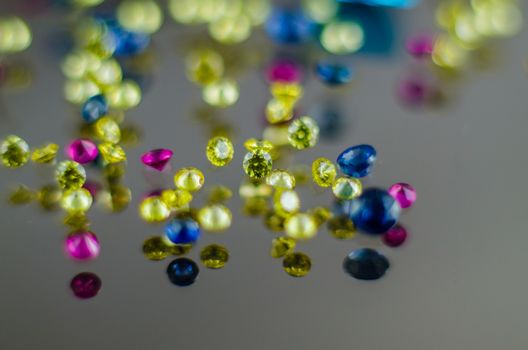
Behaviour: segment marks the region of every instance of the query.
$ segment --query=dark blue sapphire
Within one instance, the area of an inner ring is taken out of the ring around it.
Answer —
[[[89,123],[93,123],[108,112],[108,103],[103,95],[96,95],[89,98],[83,105],[81,109],[82,116],[85,121]]]
[[[326,63],[318,63],[315,68],[315,71],[320,80],[324,83],[331,86],[336,86],[343,85],[349,83],[352,79],[352,73],[350,69],[346,66],[337,64]]]
[[[268,36],[275,42],[281,44],[297,44],[305,42],[311,39],[313,35],[314,26],[314,22],[300,10],[294,9],[290,9],[274,8],[265,25],[265,29]]]
[[[196,263],[192,260],[188,258],[177,258],[170,263],[167,268],[167,273],[170,281],[174,284],[178,286],[187,286],[193,284],[197,278],[199,273],[199,268]]]
[[[339,155],[337,159],[337,163],[342,172],[349,176],[359,178],[367,176],[371,172],[376,159],[376,150],[370,145],[362,144],[364,145],[359,145],[348,148]]]
[[[343,265],[344,270],[351,276],[360,280],[376,280],[382,277],[390,266],[390,264],[386,257],[375,250],[368,248],[360,248],[349,253],[344,260]]]
[[[363,194],[352,202],[350,208],[350,216],[356,227],[366,233],[376,235],[385,233],[397,223],[401,211],[400,207],[396,201],[387,191],[376,188],[371,188],[363,192]]]
[[[200,237],[201,232],[198,223],[194,220],[190,218],[186,218],[182,219],[176,218],[168,222],[165,228],[165,233],[167,237],[172,243],[177,244],[187,244],[196,242]]]

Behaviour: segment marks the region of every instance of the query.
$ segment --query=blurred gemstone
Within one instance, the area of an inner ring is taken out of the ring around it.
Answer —
[[[163,171],[173,155],[172,151],[168,149],[155,149],[145,153],[141,157],[141,162],[145,165],[149,167],[159,171]]]
[[[376,159],[376,150],[370,145],[363,144],[351,147],[342,152],[337,159],[337,163],[342,172],[351,177],[359,178],[367,176],[372,170],[372,168]]]
[[[104,96],[105,95],[96,95],[89,98],[83,105],[81,111],[83,119],[88,123],[92,123],[96,121],[101,117],[107,114],[108,110],[108,104]]]
[[[193,167],[186,167],[188,168],[183,168],[176,172],[174,179],[175,186],[179,189],[191,192],[197,191],[201,189],[204,183],[204,176],[202,172],[198,169]]]
[[[399,82],[397,89],[397,95],[402,103],[411,106],[416,106],[421,105],[426,102],[431,92],[429,87],[426,82],[422,79],[416,78],[408,78]]]
[[[351,219],[345,216],[337,216],[330,219],[327,224],[327,228],[332,236],[337,239],[350,239],[356,237],[356,229]]]
[[[97,275],[93,273],[87,272],[82,272],[77,275],[71,280],[70,287],[73,292],[75,296],[81,299],[88,299],[96,296],[100,290],[102,285],[101,279]]]
[[[292,253],[296,245],[296,243],[294,239],[287,237],[278,237],[272,240],[272,246],[270,254],[273,258],[280,258],[290,253]]]
[[[144,241],[142,248],[143,253],[146,258],[150,260],[157,261],[165,259],[171,252],[171,247],[167,244],[165,242],[161,237],[155,236],[151,237]]]
[[[200,228],[198,224],[195,220],[188,218],[175,218],[168,222],[165,228],[165,234],[169,241],[175,244],[184,244],[193,243],[197,241],[200,237],[201,233]]]
[[[232,214],[230,210],[225,206],[221,204],[212,204],[204,207],[199,210],[197,218],[201,228],[208,231],[215,232],[223,231],[231,226],[232,218]]]
[[[401,226],[397,225],[387,231],[382,237],[384,243],[389,246],[392,247],[397,247],[403,244],[406,240],[408,235],[406,229]]]
[[[167,269],[167,273],[170,281],[174,284],[178,286],[188,286],[194,283],[199,273],[199,269],[197,265],[193,260],[186,258],[179,258],[174,260],[168,265]]]
[[[169,217],[170,213],[170,209],[164,201],[158,196],[152,196],[144,199],[141,203],[139,209],[139,213],[142,218],[149,223],[153,223],[165,221]]]
[[[267,35],[274,41],[280,44],[296,44],[308,41],[313,36],[314,24],[310,18],[304,14],[303,10],[297,9],[287,9],[275,8],[270,15],[267,20],[265,27]]]
[[[286,255],[283,261],[283,268],[285,272],[294,277],[303,277],[308,274],[311,269],[311,261],[310,257],[305,254],[298,252],[294,253],[290,253]]]
[[[287,218],[285,225],[285,229],[286,235],[296,240],[308,240],[313,238],[317,233],[317,224],[313,216],[309,214],[305,213],[297,213]]]
[[[17,136],[13,135],[9,135],[1,142],[0,147],[0,155],[2,162],[6,167],[13,168],[17,168],[23,166],[28,161],[30,153],[29,152],[29,146],[24,140]]]
[[[59,148],[58,144],[50,143],[36,149],[32,152],[31,157],[32,161],[36,163],[43,163],[45,164],[53,162],[55,159]]]
[[[349,83],[352,79],[352,73],[350,69],[346,66],[338,64],[324,63],[320,63],[316,65],[315,71],[320,80],[324,83],[331,86],[336,86],[343,85]]]
[[[78,139],[73,141],[68,145],[67,150],[67,154],[69,158],[75,161],[80,164],[85,164],[89,163],[93,161],[97,158],[99,152],[97,147],[95,143],[89,140],[83,139]]]
[[[375,235],[385,233],[397,223],[401,210],[397,202],[387,191],[376,188],[371,188],[363,192],[360,197],[351,202],[350,216],[356,227],[366,233]]]
[[[423,57],[427,57],[431,55],[433,51],[435,38],[433,36],[427,35],[415,35],[417,36],[410,37],[407,41],[405,45],[407,52],[413,56],[419,58]]]
[[[203,248],[200,254],[200,258],[204,266],[211,269],[216,269],[223,268],[229,259],[229,254],[228,250],[224,247],[220,245],[215,244],[211,244]]]
[[[67,236],[65,241],[65,245],[66,251],[69,255],[71,257],[77,260],[88,260],[95,259],[99,255],[100,249],[100,245],[96,235],[91,232],[87,231],[85,232],[79,232],[73,233]]]
[[[295,63],[295,62],[287,60],[277,60],[268,67],[266,71],[266,77],[268,82],[280,82],[293,83],[300,82],[302,78],[302,72],[300,66]]]
[[[360,280],[376,280],[382,277],[390,266],[389,262],[385,256],[370,248],[361,248],[355,250],[348,254],[344,261],[343,266],[344,270],[351,276]]]
[[[408,208],[412,206],[416,200],[417,196],[416,191],[412,186],[406,183],[396,183],[389,187],[388,192],[398,203],[402,209]]]
[[[121,162],[126,160],[126,154],[122,147],[116,144],[108,143],[101,143],[98,147],[100,153],[103,159],[107,163],[112,164]]]

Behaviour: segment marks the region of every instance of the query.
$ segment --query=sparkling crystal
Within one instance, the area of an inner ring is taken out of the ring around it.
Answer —
[[[302,85],[295,83],[285,83],[277,82],[271,84],[270,88],[270,92],[274,98],[285,101],[288,101],[293,104],[297,102],[303,95],[304,91]]]
[[[17,136],[13,135],[8,135],[0,144],[0,155],[3,165],[10,168],[17,168],[22,166],[28,161],[30,153],[29,152],[29,146],[24,140]]]
[[[224,72],[224,62],[222,57],[215,51],[208,49],[204,49],[191,52],[186,59],[187,75],[191,81],[201,85],[208,85],[220,79]]]
[[[329,231],[332,236],[338,239],[350,239],[355,237],[357,232],[354,224],[351,219],[345,216],[336,216],[328,221],[327,226]]]
[[[400,207],[394,198],[385,190],[375,188],[371,188],[363,192],[360,197],[351,202],[350,216],[357,228],[369,234],[381,234],[386,232],[397,223],[401,211]]]
[[[77,298],[84,299],[89,299],[95,297],[101,289],[102,283],[100,278],[96,274],[88,272],[82,272],[77,275],[71,280],[70,287],[72,291]]]
[[[232,217],[232,213],[226,206],[219,204],[213,204],[204,207],[199,210],[197,218],[201,228],[207,231],[211,231],[216,232],[225,230],[231,226]]]
[[[79,163],[72,161],[61,161],[57,166],[55,174],[57,182],[61,188],[66,189],[76,189],[81,188],[84,184],[86,180],[86,172],[84,168]]]
[[[403,244],[406,240],[408,235],[406,229],[400,225],[396,225],[390,229],[382,236],[383,242],[387,245],[391,247],[397,247]]]
[[[275,62],[274,62],[267,68],[266,75],[268,82],[297,83],[302,79],[302,74],[301,69],[295,62],[284,60],[280,60]]]
[[[61,207],[66,211],[70,213],[85,212],[89,210],[92,204],[93,199],[89,191],[83,188],[68,190],[64,191],[61,201]]]
[[[31,155],[31,160],[36,163],[43,163],[45,164],[53,162],[55,159],[59,149],[58,145],[53,143],[49,143],[47,144],[34,150],[33,151]]]
[[[199,269],[197,265],[193,260],[186,258],[177,258],[170,263],[167,268],[167,273],[170,281],[174,284],[178,286],[188,286],[194,283],[197,278],[199,273]]]
[[[282,99],[272,98],[268,103],[266,107],[266,117],[269,123],[273,124],[282,123],[288,121],[292,119],[294,115],[294,105],[291,100],[287,99]]]
[[[356,198],[360,196],[362,192],[362,186],[361,181],[355,178],[340,177],[333,183],[332,190],[336,198],[343,200],[348,200]]]
[[[317,208],[309,209],[308,213],[313,216],[316,221],[317,226],[319,227],[326,222],[331,219],[332,219],[333,215],[332,211],[329,209],[325,207],[315,207]]]
[[[184,207],[192,201],[193,197],[191,193],[187,191],[178,189],[174,190],[169,189],[162,191],[161,196],[161,200],[171,209],[176,209]]]
[[[274,232],[283,232],[284,230],[284,225],[286,218],[284,215],[277,214],[275,211],[269,210],[264,217],[264,222],[267,228]]]
[[[228,187],[220,185],[216,185],[218,186],[214,186],[210,189],[208,198],[208,202],[212,204],[217,204],[225,202],[229,200],[233,195],[232,191],[228,188]]]
[[[126,160],[126,154],[122,147],[116,144],[108,143],[101,143],[98,147],[100,153],[105,162],[109,164],[117,163],[122,162]]]
[[[141,157],[141,162],[145,165],[149,167],[159,171],[163,171],[173,155],[172,151],[168,149],[155,149],[145,153]]]
[[[298,194],[293,190],[277,190],[273,198],[273,203],[275,211],[280,215],[287,217],[299,211],[300,209],[300,200]]]
[[[367,176],[372,170],[376,157],[376,151],[371,145],[359,145],[348,148],[339,155],[337,159],[337,164],[342,172],[351,177],[359,178]]]
[[[312,178],[316,184],[322,187],[329,187],[333,185],[337,174],[336,166],[329,160],[325,158],[317,158],[312,164]]]
[[[283,257],[288,254],[293,253],[294,249],[295,249],[296,243],[294,239],[287,237],[277,237],[272,240],[272,246],[270,254],[273,258],[279,258]]]
[[[361,248],[355,250],[348,254],[343,263],[344,270],[351,276],[360,280],[376,280],[382,277],[390,266],[389,262],[386,257],[375,250],[368,248]]]
[[[316,73],[319,79],[324,83],[331,86],[336,86],[343,85],[349,83],[352,79],[352,73],[350,69],[346,66],[338,64],[324,63],[324,62],[316,65]]]
[[[67,154],[69,158],[75,161],[80,164],[85,164],[89,163],[93,161],[97,158],[99,152],[97,147],[95,143],[89,140],[82,139],[78,139],[73,141],[68,145],[67,150]]]
[[[397,201],[401,208],[405,209],[411,207],[415,202],[417,197],[416,190],[410,185],[406,183],[396,183],[391,185],[387,192]]]
[[[201,189],[204,183],[204,176],[202,172],[198,169],[193,167],[181,168],[175,175],[174,180],[175,185],[178,189],[185,190],[191,192],[197,191]]]
[[[229,259],[229,253],[227,249],[223,246],[216,244],[212,244],[203,248],[200,253],[200,257],[202,264],[208,268],[213,269],[218,269],[223,268]]]
[[[175,218],[168,222],[165,228],[165,233],[168,240],[175,244],[184,244],[193,243],[197,241],[200,237],[201,233],[198,223],[194,220],[189,218],[183,219]]]
[[[266,140],[260,140],[253,138],[249,138],[251,139],[246,140],[244,144],[244,147],[250,152],[268,152],[272,151],[274,147],[272,143]]]
[[[100,245],[96,235],[89,231],[82,231],[68,235],[65,240],[65,248],[68,255],[74,259],[79,260],[88,260],[95,259],[99,255],[100,251]]]
[[[83,105],[81,111],[83,119],[88,123],[93,123],[97,121],[101,117],[107,114],[108,110],[108,104],[104,95],[96,95],[89,98]]]
[[[291,189],[295,188],[296,181],[294,176],[289,172],[285,170],[274,170],[266,177],[266,183],[276,189]]]
[[[269,153],[262,151],[257,151],[255,152],[248,152],[244,158],[243,165],[244,170],[247,175],[251,178],[256,180],[264,178],[272,171],[272,166],[273,164],[272,159]]]
[[[206,150],[206,154],[207,158],[214,166],[221,167],[226,165],[232,161],[234,154],[234,148],[231,142],[227,137],[218,136],[210,139],[207,145]]]
[[[117,122],[113,118],[108,116],[104,116],[98,120],[94,125],[94,130],[96,135],[101,141],[106,142],[113,144],[117,144],[121,138],[121,131],[119,126]]]
[[[170,214],[170,210],[168,206],[163,202],[161,198],[157,196],[153,196],[144,199],[141,203],[139,209],[140,216],[146,221],[152,223],[160,222],[164,221],[168,218]]]
[[[234,80],[225,78],[207,85],[204,87],[202,96],[204,101],[211,106],[223,108],[228,107],[234,104],[238,101],[239,97],[239,88],[237,82]]]
[[[290,125],[288,129],[289,137],[289,141],[290,145],[297,149],[301,150],[308,148],[313,147],[317,144],[319,136],[319,128],[316,122],[312,118],[305,116],[293,121]]]
[[[290,253],[285,256],[283,262],[283,268],[285,272],[291,276],[296,277],[302,277],[308,274],[311,269],[311,260],[309,256],[305,254],[298,252]]]
[[[162,238],[158,236],[154,236],[145,240],[143,244],[142,249],[144,255],[147,259],[155,261],[159,261],[165,259],[171,252],[170,246],[166,244]]]
[[[294,239],[299,240],[308,240],[313,238],[317,233],[317,225],[316,221],[312,215],[305,213],[296,213],[286,219],[285,225],[285,229],[286,235]]]

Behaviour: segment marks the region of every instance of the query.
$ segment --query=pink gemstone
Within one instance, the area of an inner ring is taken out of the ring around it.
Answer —
[[[394,183],[388,190],[389,194],[399,203],[400,207],[404,209],[411,207],[416,200],[417,196],[416,191],[411,185],[404,183]]]
[[[294,62],[287,60],[279,60],[272,63],[267,69],[266,73],[266,77],[268,82],[280,82],[293,83],[298,82],[302,79],[302,75],[300,67]]]
[[[409,78],[401,81],[398,86],[397,94],[401,102],[407,105],[416,106],[424,104],[427,100],[430,95],[430,89],[424,80],[415,78]]]
[[[418,35],[408,39],[405,46],[408,53],[415,57],[419,58],[423,57],[427,57],[431,55],[433,51],[435,39],[432,35]]]
[[[96,199],[97,194],[101,188],[101,185],[96,182],[88,180],[87,180],[83,186],[83,188],[89,191],[91,195],[94,200]]]
[[[78,232],[71,234],[66,237],[65,244],[65,248],[70,257],[77,260],[90,260],[95,258],[99,255],[100,249],[100,245],[98,240],[95,234],[91,232],[88,231],[84,232]]]
[[[170,160],[173,154],[172,150],[166,149],[156,149],[145,153],[141,157],[142,164],[162,172]]]
[[[407,233],[406,229],[401,226],[396,225],[384,234],[382,238],[385,244],[391,247],[397,247],[403,244],[405,241],[407,237]]]
[[[96,274],[88,272],[82,272],[77,275],[71,280],[70,287],[73,292],[75,296],[81,299],[88,299],[93,297],[97,295],[101,288],[102,284],[101,280]]]
[[[71,159],[81,164],[85,164],[89,163],[93,161],[97,158],[98,154],[98,149],[95,143],[89,140],[83,139],[78,139],[73,141],[68,145],[67,150],[67,156]]]

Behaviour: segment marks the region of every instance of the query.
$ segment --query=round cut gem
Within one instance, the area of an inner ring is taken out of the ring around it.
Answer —
[[[297,213],[287,218],[285,222],[285,229],[286,235],[296,240],[307,240],[313,238],[317,233],[317,225],[316,221],[312,215],[304,213]]]
[[[174,180],[175,185],[178,189],[193,192],[197,191],[201,189],[204,183],[204,176],[202,172],[198,169],[193,167],[181,168],[175,175]]]
[[[55,159],[59,148],[58,144],[50,143],[36,149],[32,152],[31,157],[32,161],[36,163],[40,163],[47,164],[53,162]]]
[[[350,239],[355,237],[357,232],[353,222],[349,217],[343,216],[336,216],[328,221],[327,227],[332,236],[338,239]]]
[[[375,235],[385,233],[397,223],[401,211],[400,207],[394,198],[385,190],[375,188],[371,188],[363,192],[360,197],[352,201],[350,208],[350,216],[356,227],[366,233]]]
[[[322,82],[330,86],[336,86],[343,85],[349,83],[352,79],[352,73],[350,69],[346,66],[337,64],[324,63],[320,63],[316,65],[315,71],[317,75]]]
[[[290,125],[288,129],[288,138],[290,145],[297,149],[301,150],[307,148],[314,147],[318,141],[319,135],[319,128],[316,122],[310,117],[305,116],[293,121]]]
[[[312,164],[312,178],[316,184],[322,187],[328,187],[333,185],[337,174],[336,166],[329,160],[325,158],[317,158]]]
[[[282,99],[272,98],[268,103],[266,107],[266,117],[269,123],[273,124],[282,123],[288,121],[292,119],[294,115],[294,104],[288,99]]]
[[[296,183],[295,178],[291,173],[285,170],[274,170],[266,177],[266,183],[276,189],[290,189],[290,190],[294,188]]]
[[[382,236],[383,242],[387,245],[391,247],[397,247],[403,244],[406,240],[408,235],[406,229],[400,225],[396,225],[390,229]]]
[[[96,235],[91,232],[88,231],[84,232],[79,232],[73,233],[67,236],[65,242],[65,247],[66,251],[71,258],[78,260],[88,260],[95,259],[99,255],[100,251],[100,245]]]
[[[58,183],[61,188],[66,189],[76,189],[81,188],[84,184],[86,180],[86,172],[83,166],[78,163],[74,161],[62,161],[57,165],[56,172],[56,178]]]
[[[215,244],[211,244],[203,248],[200,254],[200,258],[203,265],[211,269],[216,269],[223,268],[229,259],[229,253],[227,249],[223,246]]]
[[[291,276],[296,277],[303,277],[308,274],[311,269],[311,261],[310,257],[305,254],[298,252],[294,253],[290,253],[286,255],[283,261],[283,268],[285,272]]]
[[[402,209],[408,208],[412,206],[416,200],[417,196],[416,191],[412,186],[406,183],[396,183],[391,185],[387,192],[396,200]]]
[[[221,167],[226,165],[232,161],[234,154],[234,148],[231,142],[228,138],[219,136],[211,138],[209,141],[206,148],[206,154],[207,158],[214,166]]]
[[[268,152],[272,151],[274,147],[272,143],[266,140],[261,140],[253,138],[250,138],[244,142],[244,147],[250,152],[256,152],[260,151],[264,152]]]
[[[293,253],[293,251],[296,245],[296,243],[294,239],[287,237],[277,237],[272,240],[272,246],[270,254],[273,258],[279,258],[283,257],[288,254]]]
[[[82,272],[75,276],[71,279],[70,287],[75,296],[80,299],[89,299],[95,297],[101,289],[102,283],[100,278],[96,274],[88,272]]]
[[[344,270],[352,277],[361,280],[376,280],[382,277],[390,266],[389,262],[386,257],[375,250],[368,248],[362,248],[353,251],[347,255],[343,263]]]
[[[165,234],[169,241],[175,244],[184,244],[193,243],[197,241],[200,237],[201,233],[198,223],[194,220],[190,218],[175,218],[168,222],[168,223],[165,227]]]
[[[343,200],[350,200],[356,198],[360,196],[362,192],[362,186],[361,181],[355,178],[340,177],[333,183],[332,190],[336,198]]]
[[[171,252],[171,248],[165,241],[165,240],[157,236],[153,236],[155,237],[151,237],[144,241],[142,249],[144,255],[147,259],[155,261],[159,261],[165,259]]]
[[[208,85],[220,79],[224,72],[224,62],[222,56],[213,50],[207,49],[192,51],[187,57],[186,62],[186,69],[188,78],[192,81],[200,85]]]
[[[108,143],[101,143],[98,147],[101,155],[103,159],[106,163],[111,164],[122,162],[126,160],[126,154],[122,147],[116,144]]]
[[[187,191],[183,190],[176,189],[174,190],[168,189],[161,192],[161,199],[169,208],[173,209],[177,209],[187,205],[192,201],[193,197],[191,193]]]
[[[225,206],[221,204],[213,204],[201,208],[198,212],[197,218],[201,228],[205,230],[210,231],[216,232],[225,230],[231,226],[232,218],[232,214],[230,210]]]
[[[101,118],[96,122],[94,127],[95,133],[100,140],[104,142],[107,142],[112,144],[116,144],[120,141],[121,137],[121,131],[119,125],[112,117],[106,116]]]
[[[141,203],[139,209],[140,216],[146,221],[150,223],[162,222],[168,218],[170,214],[170,210],[166,203],[158,196],[152,196],[144,199]]]
[[[149,167],[159,171],[163,171],[173,155],[172,151],[168,149],[155,149],[145,153],[141,157],[141,162],[145,165]]]
[[[337,159],[337,163],[342,172],[351,177],[361,178],[367,176],[371,171],[376,158],[376,150],[372,146],[363,144],[351,147],[342,152]]]
[[[286,217],[299,211],[300,207],[300,200],[298,195],[296,191],[292,190],[277,190],[273,198],[273,202],[274,208],[277,214],[281,215]]]
[[[205,102],[210,105],[214,107],[225,108],[230,106],[234,104],[238,101],[239,97],[239,90],[238,83],[234,80],[226,78],[207,85],[204,87],[202,97]]]
[[[302,77],[302,73],[300,67],[294,62],[286,60],[279,60],[274,62],[267,68],[266,75],[268,82],[279,82],[292,83],[299,82]]]
[[[13,168],[17,168],[22,166],[27,163],[30,154],[28,144],[24,140],[19,137],[14,135],[10,135],[5,138],[0,145],[0,155],[2,162],[6,167]]]
[[[262,151],[257,151],[255,152],[248,152],[245,157],[243,163],[243,167],[245,172],[250,178],[255,179],[261,179],[267,176],[271,172],[272,168],[272,159],[269,153]]]
[[[83,105],[81,111],[83,119],[88,123],[92,123],[96,121],[101,117],[107,114],[108,110],[108,104],[104,96],[105,95],[96,95],[89,98]]]
[[[93,161],[97,158],[99,152],[97,147],[94,142],[84,139],[78,139],[73,141],[68,145],[67,150],[67,154],[69,158],[75,161],[80,164],[85,164],[89,163]]]
[[[92,204],[93,200],[91,193],[87,189],[83,188],[78,188],[80,189],[66,190],[63,194],[61,200],[61,207],[69,213],[83,213],[89,210]]]
[[[194,283],[197,278],[199,273],[199,269],[197,265],[193,260],[186,258],[179,258],[174,260],[168,265],[167,269],[167,273],[170,281],[174,284],[178,286],[188,286]]]

